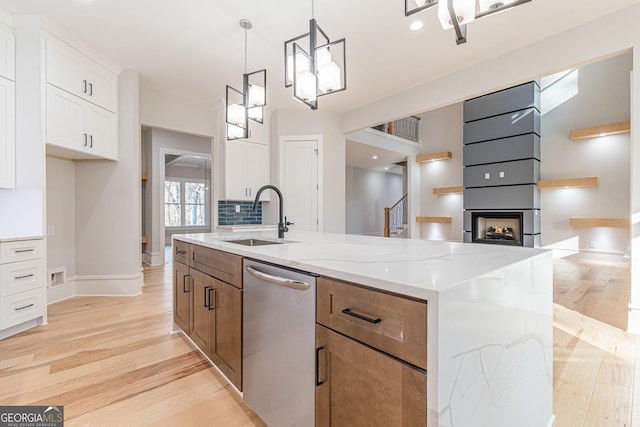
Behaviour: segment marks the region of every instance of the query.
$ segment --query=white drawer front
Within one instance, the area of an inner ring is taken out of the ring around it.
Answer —
[[[46,288],[47,281],[45,265],[44,259],[39,259],[6,264],[0,265],[0,297],[7,296],[33,289],[40,288]]]
[[[43,316],[46,309],[46,288],[40,288],[5,297],[0,298],[0,329],[5,329],[30,320]]]
[[[46,250],[44,239],[37,239],[35,240],[30,240],[6,242],[0,244],[0,264],[4,264],[9,263],[29,260],[43,258]]]

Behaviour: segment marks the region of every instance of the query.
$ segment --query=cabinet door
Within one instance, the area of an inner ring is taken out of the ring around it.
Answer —
[[[426,426],[427,409],[426,394],[426,373],[402,363],[393,358],[321,326],[317,324],[316,329],[317,368],[316,377],[316,426],[348,426],[403,426],[407,427]]]
[[[117,112],[117,95],[118,91],[117,82],[117,76],[105,68],[91,61],[87,61],[85,77],[89,83],[88,89],[85,95],[85,99],[112,112]]]
[[[248,143],[241,141],[226,141],[225,168],[225,198],[228,200],[249,200],[248,189],[246,182],[247,167],[246,160],[246,150],[245,145]]]
[[[190,335],[195,344],[209,356],[211,352],[211,344],[213,340],[213,335],[215,331],[215,287],[213,278],[196,270],[191,269],[190,273],[192,277],[193,291],[193,327]]]
[[[84,112],[85,131],[89,136],[88,149],[93,155],[108,159],[117,160],[119,151],[119,142],[117,132],[117,122],[115,113],[114,113],[92,104],[86,102]]]
[[[174,262],[173,274],[174,294],[174,321],[186,334],[190,334],[191,329],[192,295],[191,293],[192,289],[191,277],[189,273],[189,267],[181,263]]]
[[[0,76],[4,77],[15,82],[15,37],[11,32],[4,29],[0,23]]]
[[[79,151],[83,151],[88,145],[86,133],[83,129],[83,115],[84,101],[80,98],[58,88],[54,86],[47,85],[47,98],[46,102],[47,108],[46,143],[53,145]]]
[[[0,77],[0,188],[15,188],[15,88],[15,84],[7,79]]]
[[[270,182],[269,175],[269,145],[258,144],[246,142],[246,161],[247,167],[246,176],[250,199],[254,199],[259,189]],[[271,190],[261,193],[260,201],[269,201],[271,196]]]
[[[89,90],[88,81],[84,70],[86,57],[78,51],[63,43],[52,38],[48,38],[46,42],[46,78],[47,82],[78,96],[83,97]]]
[[[241,290],[219,280],[215,280],[215,310],[216,314],[214,339],[212,353],[212,359],[216,365],[229,379],[239,390],[242,390],[242,379],[241,375],[242,363],[242,292]]]

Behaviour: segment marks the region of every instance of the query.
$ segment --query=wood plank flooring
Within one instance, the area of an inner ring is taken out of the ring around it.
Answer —
[[[131,298],[75,298],[49,306],[49,324],[0,341],[0,405],[64,405],[66,426],[265,426],[242,401],[239,395],[193,346],[180,334],[171,334],[171,271],[168,263],[166,268],[145,268],[145,285],[143,295]],[[624,332],[629,288],[629,265],[624,263],[600,263],[592,261],[557,260],[554,264],[554,412],[557,417],[555,427],[606,426],[631,427],[633,418],[640,421],[640,389],[633,384],[640,378],[640,338]]]

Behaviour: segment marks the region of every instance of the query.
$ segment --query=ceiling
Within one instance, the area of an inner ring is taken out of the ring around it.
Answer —
[[[406,161],[407,155],[360,143],[346,139],[345,158],[346,166],[392,173],[403,174],[403,167],[395,163]]]
[[[268,109],[307,108],[291,98],[291,89],[284,89],[283,42],[307,31],[311,12],[311,1],[300,0],[0,0],[0,7],[11,13],[42,13],[123,67],[140,71],[142,86],[212,105],[224,98],[225,84],[240,87],[243,68],[244,33],[237,22],[242,18],[253,20],[253,29],[249,31],[248,72],[266,68],[268,81],[267,97]],[[506,12],[483,18],[468,25],[468,43],[456,47],[453,32],[441,30],[435,7],[406,19],[403,10],[403,0],[317,0],[314,16],[332,40],[346,37],[347,55],[347,91],[319,98],[319,108],[340,112],[351,110],[510,51],[604,15],[640,2],[635,0],[595,1],[573,0],[535,0]],[[424,20],[424,28],[414,32],[407,28],[414,19]]]

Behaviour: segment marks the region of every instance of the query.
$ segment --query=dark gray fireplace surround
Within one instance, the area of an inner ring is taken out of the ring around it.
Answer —
[[[464,242],[486,242],[486,230],[478,230],[473,223],[473,217],[499,215],[521,214],[522,220],[521,228],[522,240],[516,244],[528,247],[540,247],[540,196],[536,184],[540,177],[540,88],[537,82],[530,82],[525,84],[465,101],[464,106],[464,176]],[[514,242],[496,239],[488,243],[514,244]]]

